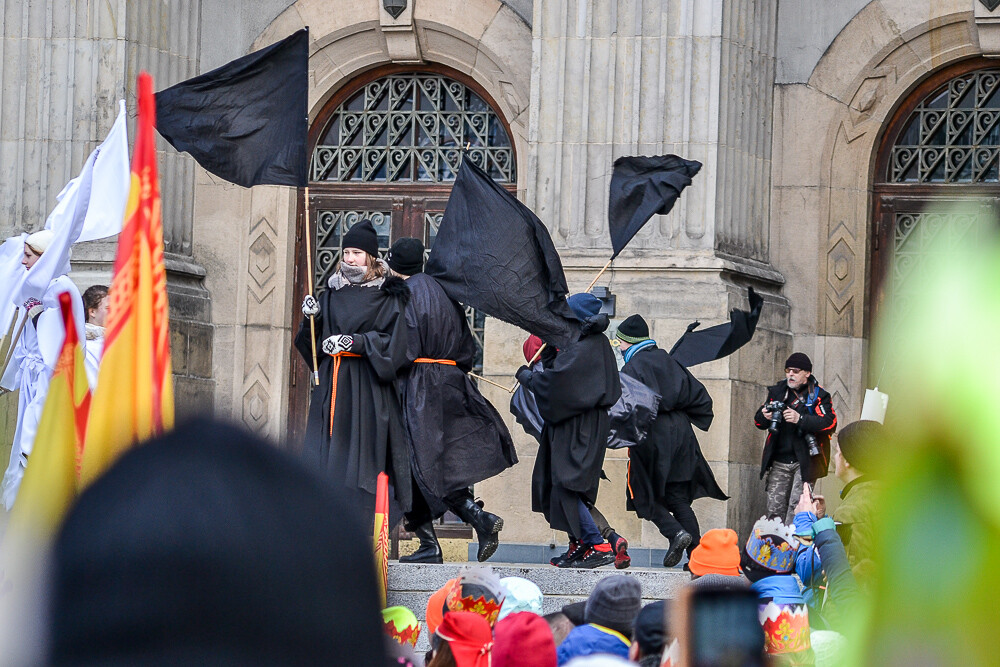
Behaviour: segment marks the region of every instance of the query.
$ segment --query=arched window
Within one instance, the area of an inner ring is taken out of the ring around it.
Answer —
[[[872,277],[870,285],[867,332],[891,299],[906,309],[905,297],[899,289],[933,254],[950,251],[953,236],[976,236],[983,228],[975,223],[982,213],[996,217],[1000,209],[1000,71],[995,62],[976,58],[935,73],[915,89],[901,105],[887,125],[876,155],[872,208]],[[877,381],[883,362],[874,358],[869,366],[870,381]]]
[[[908,278],[918,271],[927,257],[950,249],[946,238],[979,234],[982,228],[974,223],[980,214],[998,215],[1000,207],[1000,68],[992,61],[977,59],[949,67],[928,78],[903,102],[886,127],[876,156],[873,194],[872,269],[868,330],[890,299],[904,306],[911,297],[906,288]],[[882,362],[875,362],[870,369],[877,374]]]
[[[319,293],[339,261],[342,235],[361,220],[370,220],[379,234],[380,251],[384,253],[395,239],[408,236],[421,238],[429,251],[433,244],[463,153],[512,192],[516,189],[516,160],[509,127],[484,89],[469,77],[448,68],[439,65],[409,67],[389,66],[376,69],[344,85],[323,108],[309,129],[311,146],[309,215],[314,234],[312,241],[314,257],[314,282]],[[484,316],[469,309],[466,314],[479,347],[477,370],[481,368]],[[301,297],[305,288],[304,242],[297,251],[296,284]],[[307,368],[295,360],[293,385],[305,381]]]

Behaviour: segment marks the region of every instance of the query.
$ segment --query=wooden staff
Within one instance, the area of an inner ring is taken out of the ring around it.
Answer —
[[[7,350],[3,365],[0,369],[0,378],[4,375],[12,359],[15,348],[19,341],[24,329],[26,323],[28,319],[27,312],[21,321],[13,338],[11,339],[10,344]],[[15,311],[15,318],[17,317],[17,313]]]
[[[502,389],[507,390],[507,387],[471,372],[469,372],[468,376],[478,380],[485,382]]]
[[[611,258],[598,273],[585,290],[583,292],[589,292],[600,278],[612,264],[614,258]],[[543,343],[532,358],[527,364],[529,368],[535,363],[548,344]],[[516,382],[508,390],[512,395],[516,390],[519,382]]]
[[[308,293],[312,296],[314,291],[311,241],[311,230],[309,220],[310,205],[309,198],[309,187],[305,185],[305,238],[307,254],[307,275]],[[312,374],[314,385],[319,387],[319,377],[315,335],[315,319],[313,315],[309,315],[310,329],[310,338],[312,357]]]

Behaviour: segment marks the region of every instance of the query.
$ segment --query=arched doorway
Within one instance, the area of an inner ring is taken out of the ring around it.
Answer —
[[[316,291],[321,292],[339,260],[342,235],[354,224],[369,219],[379,234],[380,251],[384,253],[395,239],[409,236],[421,238],[428,249],[432,247],[465,148],[467,155],[513,193],[516,186],[516,159],[509,126],[486,91],[469,77],[442,65],[388,66],[372,70],[343,86],[320,111],[310,130],[310,215]],[[289,432],[292,442],[300,442],[308,409],[310,368],[297,353],[293,355],[289,396]],[[297,331],[302,318],[297,306],[307,288],[302,219],[305,201],[299,204],[299,220],[296,244],[296,271],[293,331]],[[466,314],[480,349],[478,363],[481,367],[484,316],[469,309]]]
[[[1000,210],[1000,69],[994,61],[975,59],[956,64],[929,77],[914,90],[892,116],[877,150],[872,206],[872,279],[870,283],[868,331],[892,299],[905,308],[907,300],[919,296],[907,294],[906,283],[927,257],[949,249],[943,234],[974,235],[982,228],[974,223],[982,213],[996,218]],[[877,383],[884,360],[874,358],[869,365],[869,382]]]

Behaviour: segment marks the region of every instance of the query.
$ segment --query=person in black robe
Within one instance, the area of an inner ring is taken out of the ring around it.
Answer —
[[[520,386],[511,399],[510,408],[512,414],[528,435],[533,437],[540,445],[542,437],[543,420],[539,414],[535,397],[526,387]],[[628,541],[613,528],[597,507],[593,505],[588,507],[590,515],[602,536],[610,544],[615,555],[615,569],[626,569],[631,565],[631,559],[628,553]],[[537,336],[531,334],[522,345],[525,361],[531,365],[532,370],[542,370],[544,366],[541,360],[536,360],[538,351],[544,342]],[[571,543],[567,551],[550,559],[550,564],[564,568],[573,567],[575,561],[584,555],[585,548],[578,543]]]
[[[718,485],[699,447],[692,425],[707,431],[713,419],[712,399],[703,384],[650,338],[647,323],[637,314],[624,319],[616,332],[625,362],[621,372],[647,385],[661,396],[658,413],[647,438],[643,443],[628,449],[627,507],[641,518],[650,520],[671,543],[662,563],[666,567],[677,565],[685,548],[689,555],[700,539],[700,529],[691,505],[694,499],[707,496],[720,500],[728,499]]]
[[[483,510],[474,500],[470,486],[500,473],[518,462],[509,431],[497,411],[482,395],[467,373],[473,368],[477,348],[462,307],[450,299],[436,280],[422,272],[424,245],[416,238],[402,238],[394,243],[387,257],[388,268],[405,279],[411,295],[405,310],[407,334],[406,357],[407,365],[399,376],[398,384],[405,428],[410,444],[413,485],[413,507],[405,516],[406,526],[420,538],[420,548],[413,554],[399,558],[401,562],[442,562],[442,553],[431,522],[450,510],[475,529],[479,542],[478,561],[485,561],[495,552],[503,522],[501,517]]]
[[[307,316],[315,316],[320,384],[313,387],[303,448],[304,455],[337,486],[355,492],[363,512],[372,517],[378,474],[385,470],[394,489],[396,501],[404,512],[411,507],[409,455],[395,383],[396,375],[406,363],[406,330],[403,312],[410,293],[404,281],[390,275],[387,265],[378,256],[378,237],[369,220],[354,225],[343,237],[343,259],[318,301],[308,294],[301,305],[305,318],[294,344],[311,365],[310,327]]]
[[[551,527],[569,534],[571,552],[575,541],[584,549],[584,554],[574,561],[572,566],[590,569],[615,562],[615,555],[593,521],[589,510],[596,501],[610,425],[608,410],[621,396],[621,386],[614,354],[605,333],[609,323],[608,316],[600,313],[601,302],[590,293],[574,294],[567,301],[582,325],[581,336],[575,343],[557,352],[550,346],[542,353],[543,369],[539,371],[522,366],[517,373],[517,380],[535,394],[544,425],[532,477],[532,510],[543,514]]]

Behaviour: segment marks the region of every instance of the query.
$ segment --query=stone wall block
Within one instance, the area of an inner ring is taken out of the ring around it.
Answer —
[[[188,375],[188,355],[189,323],[182,320],[172,320],[170,324],[170,341],[171,361],[173,370],[176,375]]]
[[[175,373],[174,378],[175,415],[178,422],[197,416],[211,416],[214,412],[214,382],[208,380],[191,377],[180,376]]]
[[[820,213],[821,190],[815,187],[783,187],[772,187],[771,255],[776,268],[790,278],[782,288],[782,293],[787,300],[795,305],[790,314],[791,322],[783,328],[798,331],[810,331],[815,329],[820,305],[814,280],[809,278],[821,270],[817,265],[817,260],[827,243]]]
[[[210,380],[212,376],[213,325],[193,322],[188,325],[188,356],[186,374]]]
[[[759,462],[755,465],[732,463],[728,464],[729,472],[728,477],[729,483],[728,494],[731,500],[726,503],[726,525],[736,530],[740,539],[738,544],[743,545],[748,538],[754,522],[766,514],[765,482],[759,478]]]

